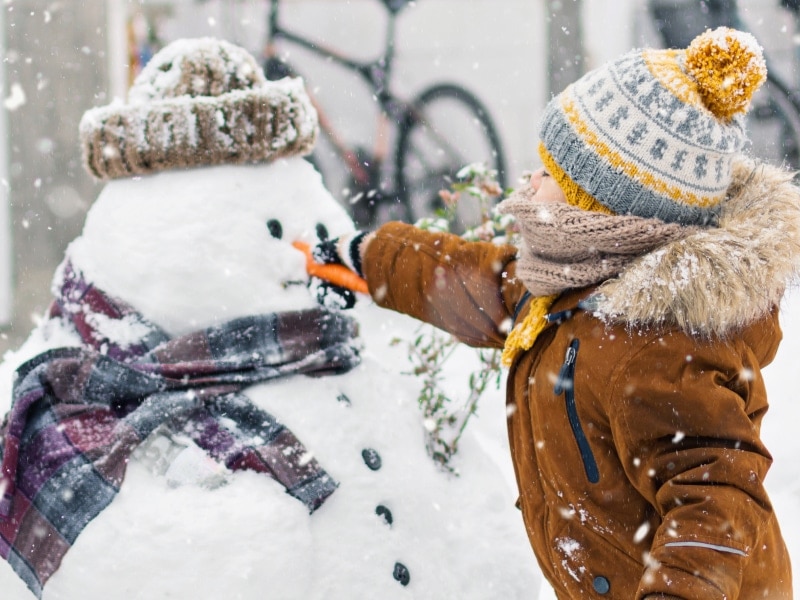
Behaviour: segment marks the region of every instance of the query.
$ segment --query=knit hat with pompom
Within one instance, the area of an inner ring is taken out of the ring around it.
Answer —
[[[154,55],[136,78],[128,94],[128,103],[117,102],[87,111],[79,125],[84,165],[94,177],[104,180],[179,168],[267,161],[286,156],[308,154],[313,148],[318,131],[317,116],[300,79],[286,79],[276,82],[267,81],[255,59],[245,50],[229,43],[211,38],[177,40]]]
[[[686,50],[636,50],[583,76],[557,96],[546,106],[540,131],[539,152],[545,167],[561,186],[571,204],[590,210],[648,217],[689,225],[713,225],[731,180],[732,158],[740,153],[746,141],[743,118],[753,95],[767,77],[761,48],[751,34],[723,27],[698,35]]]

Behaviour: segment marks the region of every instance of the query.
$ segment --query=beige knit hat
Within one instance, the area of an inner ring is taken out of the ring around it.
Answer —
[[[579,207],[603,210],[619,215],[628,214],[688,225],[712,225],[717,221],[731,182],[733,162],[747,143],[744,118],[754,93],[766,79],[767,70],[760,45],[750,33],[722,27],[699,34],[685,50],[636,49],[584,75],[548,103],[541,121],[539,151],[543,164],[563,189],[569,202]]]
[[[252,162],[266,162],[281,157],[311,153],[318,131],[317,116],[300,79],[286,79],[276,82],[267,81],[255,59],[244,49],[218,39],[202,38],[179,40],[168,45],[154,56],[137,77],[128,94],[128,104],[118,101],[107,106],[90,109],[84,114],[79,127],[84,166],[95,178],[105,180],[179,168]]]

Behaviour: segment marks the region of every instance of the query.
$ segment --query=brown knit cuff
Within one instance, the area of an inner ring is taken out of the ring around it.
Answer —
[[[251,89],[236,90],[217,96],[183,96],[130,104],[115,104],[90,110],[84,114],[79,127],[84,166],[96,178],[105,180],[179,168],[268,161],[287,156],[309,154],[314,147],[317,133],[317,116],[300,79],[265,83]]]

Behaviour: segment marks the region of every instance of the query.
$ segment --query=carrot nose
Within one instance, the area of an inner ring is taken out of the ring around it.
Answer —
[[[340,287],[344,287],[365,294],[369,293],[367,282],[355,273],[343,265],[339,264],[323,264],[315,261],[312,254],[311,247],[307,243],[298,240],[291,243],[293,246],[304,254],[306,258],[306,270],[308,275],[318,277]]]

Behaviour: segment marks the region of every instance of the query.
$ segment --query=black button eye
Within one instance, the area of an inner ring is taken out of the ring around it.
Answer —
[[[283,235],[282,225],[279,220],[273,219],[267,220],[267,227],[269,231],[273,238],[277,239],[281,239]]]
[[[316,226],[316,232],[318,239],[322,242],[326,242],[329,238],[329,234],[327,229],[325,225],[319,222]]]
[[[369,469],[375,471],[379,470],[382,466],[382,460],[380,456],[377,451],[371,448],[367,448],[362,451],[362,458]]]

